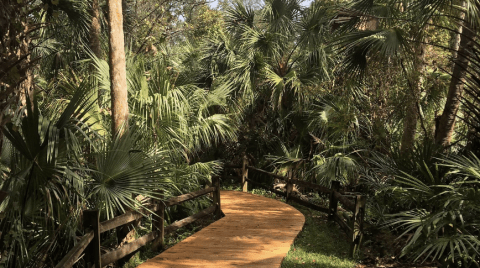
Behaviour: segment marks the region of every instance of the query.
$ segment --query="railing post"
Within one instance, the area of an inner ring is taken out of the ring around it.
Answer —
[[[293,176],[293,169],[289,171],[288,172],[287,176],[286,189],[286,202],[287,204],[289,200],[292,193],[293,187],[293,183],[292,185],[291,180]]]
[[[153,241],[152,245],[152,249],[156,251],[156,250],[165,248],[164,247],[164,219],[165,205],[163,201],[163,190],[159,190],[159,199],[155,199],[154,202],[157,206],[157,210],[155,212],[152,217],[153,222],[152,226],[153,228],[152,232],[157,232],[157,238]]]
[[[213,186],[215,187],[215,191],[213,192],[214,196],[213,201],[216,206],[215,214],[216,220],[220,219],[222,215],[221,209],[220,186],[220,178],[217,176],[216,176],[212,178]]]
[[[335,197],[335,192],[339,190],[340,186],[340,182],[338,181],[332,181],[331,184],[331,190],[329,204],[329,211],[328,220],[330,221],[334,221],[334,218],[337,212],[338,202],[338,201]]]
[[[88,210],[83,212],[83,217],[84,229],[86,230],[87,228],[93,230],[94,234],[93,240],[91,241],[89,245],[85,251],[85,257],[87,262],[93,263],[95,268],[102,268],[101,262],[100,241],[99,218],[99,210]],[[87,267],[91,267],[88,264]]]
[[[242,174],[242,188],[243,192],[247,192],[248,190],[248,183],[246,179],[248,178],[248,167],[247,169],[248,160],[246,154],[244,153],[243,157]]]
[[[365,196],[357,195],[355,198],[355,209],[353,212],[352,224],[351,245],[350,254],[353,258],[357,254],[363,238],[363,225],[365,210],[366,198]]]

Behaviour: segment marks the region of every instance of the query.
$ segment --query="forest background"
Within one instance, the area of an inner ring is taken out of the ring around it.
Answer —
[[[220,174],[224,163],[239,163],[244,153],[252,165],[326,186],[339,179],[344,189],[368,195],[367,218],[370,225],[403,238],[401,256],[416,261],[435,261],[446,267],[479,267],[480,154],[480,62],[477,30],[480,22],[479,1],[412,0],[315,1],[305,6],[298,0],[278,0],[234,2],[219,1],[216,10],[200,0],[3,0],[0,5],[0,151],[1,190],[8,195],[0,206],[0,262],[3,267],[52,267],[76,242],[75,238],[84,231],[80,228],[83,209],[99,209],[103,220],[144,205],[134,196],[158,197],[157,189],[163,190],[166,197],[192,191],[210,183],[211,177]],[[199,203],[183,209],[168,211],[169,222],[203,205]]]

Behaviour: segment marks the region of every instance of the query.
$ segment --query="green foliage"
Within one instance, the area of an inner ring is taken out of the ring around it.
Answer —
[[[1,248],[3,252],[8,252],[2,260],[6,266],[17,266],[22,267],[33,266],[44,257],[41,253],[46,250],[53,252],[60,252],[64,250],[56,241],[60,239],[72,240],[75,234],[77,221],[82,207],[85,194],[85,186],[82,176],[86,173],[85,159],[81,154],[81,146],[89,131],[88,118],[88,113],[92,108],[92,96],[89,90],[87,81],[80,86],[68,105],[62,110],[58,111],[61,116],[52,120],[40,113],[37,100],[27,101],[26,114],[21,113],[17,124],[10,123],[2,130],[9,144],[2,148],[2,164],[8,168],[2,179],[1,188],[10,194],[1,205],[1,211],[4,217],[1,224],[3,234]]]
[[[6,61],[0,69],[1,125],[5,125],[0,160],[1,188],[10,194],[0,207],[2,235],[0,243],[1,263],[11,267],[51,267],[76,242],[82,209],[100,208],[103,219],[111,218],[127,209],[138,209],[144,205],[131,195],[155,196],[155,190],[162,189],[167,197],[198,189],[222,172],[222,161],[238,163],[245,151],[252,165],[328,186],[332,180],[340,180],[346,189],[369,195],[368,218],[371,225],[386,227],[397,235],[410,238],[404,243],[403,256],[419,261],[438,260],[447,266],[479,264],[478,202],[480,109],[478,45],[475,41],[466,56],[469,62],[461,108],[452,145],[446,150],[431,143],[445,101],[450,75],[452,48],[463,11],[475,27],[479,25],[478,4],[467,0],[465,6],[440,0],[420,1],[316,1],[306,8],[298,0],[282,0],[222,2],[218,11],[210,9],[206,3],[197,0],[160,2],[150,0],[124,1],[124,26],[126,34],[130,129],[124,137],[114,140],[110,136],[110,71],[105,57],[108,53],[105,11],[101,6],[102,42],[104,53],[97,59],[88,47],[90,17],[88,1],[65,0],[28,2],[8,0],[0,5],[0,53]],[[416,146],[409,152],[398,151],[407,112],[406,106],[413,93],[420,123],[415,132]],[[285,262],[286,268],[306,261],[315,260],[319,266],[322,257],[305,253],[316,245],[307,239],[332,240],[324,236],[315,237],[316,228]],[[10,90],[27,78],[26,69],[31,71],[36,98],[17,110],[18,94]],[[205,200],[167,210],[168,219],[175,220],[204,206]],[[417,70],[418,59],[415,53],[420,44],[424,45],[422,63],[424,70]],[[334,267],[352,264],[336,254],[340,264],[323,263]],[[30,53],[31,64],[18,58]],[[412,92],[412,82],[418,82],[418,92]],[[336,247],[323,255],[335,254]],[[99,92],[101,104],[94,101]]]
[[[477,236],[479,207],[478,180],[478,159],[475,155],[465,156],[454,156],[442,159],[433,158],[425,147],[416,149],[414,154],[410,155],[410,160],[396,163],[376,162],[383,175],[394,175],[386,181],[376,181],[371,177],[366,177],[366,181],[372,185],[377,185],[375,201],[387,207],[377,209],[383,216],[385,226],[392,227],[399,232],[399,236],[410,236],[402,251],[402,256],[410,256],[414,261],[421,260],[438,260],[448,265],[454,265],[460,263],[466,267],[478,261],[480,241]],[[393,202],[382,202],[382,197],[393,196]],[[409,163],[415,163],[414,169],[405,170]],[[388,211],[397,213],[388,214]],[[421,161],[420,156],[425,160]]]

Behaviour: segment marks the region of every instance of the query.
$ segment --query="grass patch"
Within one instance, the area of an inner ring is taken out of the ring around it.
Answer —
[[[348,257],[349,247],[345,233],[334,223],[327,222],[327,215],[295,204],[293,206],[304,214],[305,218],[305,224],[304,229],[300,232],[290,250],[282,263],[282,268],[299,267],[314,267],[337,268],[349,268],[353,267],[357,264],[353,259]]]

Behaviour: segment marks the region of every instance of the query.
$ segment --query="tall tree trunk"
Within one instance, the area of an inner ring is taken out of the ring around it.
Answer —
[[[122,0],[108,0],[109,16],[109,28],[110,68],[111,90],[112,123],[113,135],[121,135],[122,132],[128,128],[128,117],[129,113],[128,108],[128,100],[126,74],[126,68],[124,44],[123,22],[122,5]]]
[[[407,94],[407,104],[406,115],[404,119],[403,133],[401,141],[401,152],[406,152],[412,149],[414,145],[417,126],[417,122],[420,116],[418,106],[419,99],[423,82],[423,71],[425,66],[424,59],[424,45],[419,44],[415,47],[414,54],[415,52],[413,63],[413,70],[407,79],[411,91],[410,94]]]
[[[32,68],[29,66],[31,59],[29,52],[31,40],[27,33],[21,41],[19,49],[17,52],[17,57],[19,58],[23,57],[27,54],[26,60],[21,63],[20,66],[22,71],[22,75],[25,79],[19,84],[19,89],[20,93],[19,98],[23,107],[26,106],[27,94],[31,104],[33,105],[34,89],[33,85],[33,81],[34,77]],[[27,24],[23,32],[28,32],[29,28]]]
[[[33,69],[38,58],[32,59],[30,54],[31,52],[31,32],[34,31],[33,23],[33,18],[29,12],[30,8],[26,8],[26,4],[21,1],[7,0],[2,0],[0,3],[0,66],[0,112],[3,113],[12,105],[20,101],[22,106],[26,105],[26,93],[33,101],[33,84],[34,76]],[[4,126],[3,122],[0,127]]]
[[[128,127],[128,100],[126,74],[126,66],[124,44],[123,19],[122,6],[122,0],[108,0],[109,16],[108,20],[109,24],[110,71],[111,87],[112,130],[112,136],[122,135]],[[134,229],[130,233],[129,228],[130,224],[128,224],[117,228],[117,237],[120,247],[134,235]],[[118,266],[122,267],[128,257],[117,261]]]
[[[462,26],[461,34],[459,39],[458,52],[456,52],[456,56],[453,68],[451,81],[449,87],[447,98],[442,115],[441,115],[439,124],[436,130],[436,135],[435,139],[436,143],[445,147],[449,145],[454,131],[455,123],[463,92],[463,86],[467,73],[467,69],[469,65],[469,61],[468,56],[471,50],[474,35],[471,24],[466,21]]]
[[[90,33],[90,47],[96,57],[101,58],[102,58],[101,41],[100,43],[101,33],[100,15],[99,0],[92,0],[91,13],[92,18],[91,22]]]
[[[99,0],[92,0],[91,13],[92,18],[91,22],[90,31],[90,47],[95,56],[100,59],[102,58],[101,41],[100,43],[101,32],[100,15],[99,4]],[[102,107],[103,99],[103,93],[98,89],[98,101],[99,107]],[[95,70],[93,62],[91,66],[91,71],[94,72]]]

